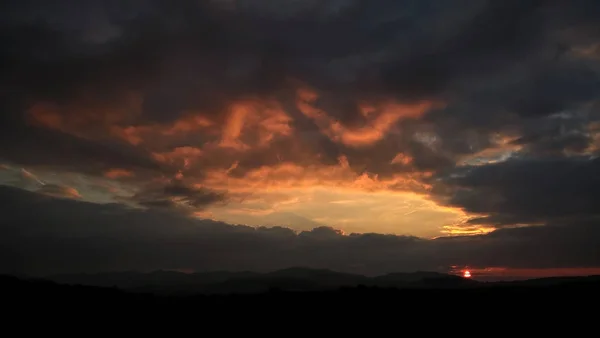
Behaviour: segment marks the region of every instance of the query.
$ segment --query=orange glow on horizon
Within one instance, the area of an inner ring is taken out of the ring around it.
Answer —
[[[477,280],[516,280],[542,278],[555,277],[572,277],[583,276],[600,275],[600,267],[584,267],[562,268],[521,268],[499,267],[485,267],[487,268],[471,267],[468,269],[461,269],[458,267],[453,267],[454,274],[460,275],[466,278],[471,278],[475,275]],[[468,271],[470,277],[466,277]]]

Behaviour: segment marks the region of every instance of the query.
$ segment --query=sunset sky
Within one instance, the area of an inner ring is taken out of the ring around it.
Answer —
[[[454,271],[469,267],[474,275],[534,276],[600,273],[600,2],[592,0],[458,0],[62,0],[10,0],[0,4],[0,96],[0,271],[46,274],[58,272],[171,269],[264,271],[292,266],[306,266],[370,274],[419,270]]]

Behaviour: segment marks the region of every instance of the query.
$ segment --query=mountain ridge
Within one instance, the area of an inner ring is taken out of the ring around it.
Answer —
[[[150,272],[129,271],[97,273],[63,274],[48,276],[42,279],[63,284],[102,287],[113,287],[134,292],[183,295],[204,294],[260,293],[272,290],[291,291],[325,291],[351,287],[364,287],[410,289],[454,289],[475,288],[492,286],[507,287],[517,285],[525,287],[543,287],[583,280],[600,283],[600,276],[542,278],[517,281],[483,282],[455,275],[429,271],[403,272],[391,273],[372,277],[356,274],[301,267],[291,267],[284,269],[261,273],[248,271],[231,272],[227,271],[197,272],[189,273],[167,270],[158,270]]]
[[[448,285],[455,287],[463,285],[467,286],[477,282],[465,279],[458,276],[434,272],[420,271],[415,272],[393,273],[372,277],[356,274],[340,272],[324,269],[316,269],[301,267],[291,267],[284,269],[262,273],[246,271],[235,272],[223,271],[201,272],[188,273],[168,270],[158,270],[150,272],[125,271],[119,272],[61,274],[46,276],[45,279],[60,283],[74,285],[84,285],[104,287],[116,287],[132,291],[180,293],[216,293],[239,292],[262,292],[272,289],[309,291],[334,289],[342,287],[355,287],[360,285],[378,287],[421,287],[433,281],[439,281],[441,286]]]

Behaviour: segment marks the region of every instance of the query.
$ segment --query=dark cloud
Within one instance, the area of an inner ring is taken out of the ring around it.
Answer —
[[[5,124],[6,130],[0,134],[0,158],[26,166],[46,166],[72,170],[97,175],[106,170],[117,167],[145,171],[156,171],[161,170],[168,172],[167,168],[162,167],[148,153],[121,143],[109,141],[105,142],[91,140],[51,130],[35,127],[27,127],[20,124]]]
[[[79,271],[101,271],[187,268],[199,270],[249,270],[262,271],[295,266],[304,266],[373,274],[395,271],[435,270],[453,265],[492,266],[531,268],[599,266],[600,260],[598,227],[590,223],[585,223],[501,230],[485,236],[445,238],[430,240],[392,235],[362,234],[342,235],[338,230],[323,227],[297,234],[286,228],[254,228],[202,220],[193,220],[176,214],[127,208],[117,204],[101,205],[65,199],[56,199],[13,188],[1,187],[3,216],[0,224],[3,253],[10,256],[12,266],[3,266],[2,270],[38,274]]]
[[[148,207],[167,208],[179,208],[195,210],[202,209],[212,204],[226,201],[226,197],[224,193],[215,192],[205,188],[196,188],[188,186],[183,182],[178,180],[172,180],[168,183],[163,185],[152,185],[137,192],[130,200],[142,206]]]
[[[441,31],[432,32],[438,37],[440,33],[446,38],[435,39],[429,44],[424,40],[416,40],[411,46],[411,51],[405,54],[402,62],[394,61],[385,72],[384,78],[389,86],[410,97],[416,95],[428,97],[432,95],[450,90],[456,80],[476,77],[501,71],[511,66],[516,61],[528,55],[528,52],[544,42],[543,28],[541,24],[542,16],[540,11],[544,1],[530,1],[526,3],[515,1],[489,1],[471,16],[449,26],[449,31],[445,37]]]
[[[600,162],[598,158],[591,159],[587,157],[519,158],[500,163],[474,167],[465,167],[450,174],[445,180],[452,188],[449,194],[449,204],[463,208],[470,213],[487,214],[492,216],[473,220],[472,222],[500,225],[564,222],[570,220],[577,223],[583,220],[596,219],[599,215],[596,205],[600,202],[600,181],[596,174],[600,167]]]
[[[147,111],[149,116],[162,119],[203,102],[227,99],[231,96],[274,92],[283,85],[286,76],[299,77],[318,86],[337,92],[361,86],[359,79],[341,81],[340,76],[359,76],[363,70],[382,70],[384,81],[359,90],[355,93],[392,90],[405,97],[414,93],[427,98],[448,87],[448,83],[462,78],[500,72],[500,65],[510,66],[544,43],[557,25],[546,21],[554,12],[545,9],[556,7],[564,11],[577,6],[543,1],[520,2],[514,1],[481,3],[474,1],[463,2],[458,10],[437,1],[421,6],[398,2],[384,4],[361,1],[349,1],[337,11],[331,12],[326,5],[312,4],[303,10],[289,12],[284,21],[279,15],[265,15],[269,12],[267,4],[239,5],[235,11],[223,11],[212,7],[209,1],[186,1],[173,4],[163,1],[154,1],[144,5],[133,2],[122,8],[138,14],[137,19],[129,21],[117,20],[117,11],[103,20],[120,27],[121,34],[98,52],[88,54],[74,63],[72,50],[62,48],[70,67],[63,70],[60,83],[80,86],[82,81],[89,85],[101,85],[103,79],[128,86],[138,87],[142,84],[130,81],[151,80],[148,89]],[[68,7],[55,5],[49,14],[37,13],[41,20],[77,23],[77,19],[64,17]],[[89,41],[81,41],[81,36],[66,36],[65,29],[59,26],[56,34],[74,44],[94,50]],[[348,102],[342,101],[336,107],[357,119],[357,113],[347,108]],[[35,62],[39,55],[32,50],[17,50],[20,58],[27,54]],[[55,83],[56,75],[42,78],[55,88],[64,87]],[[51,39],[44,37],[28,43],[33,47],[35,42],[46,43]],[[78,65],[88,68],[84,73],[77,70]],[[383,53],[385,57],[374,58],[369,56]],[[48,34],[48,29],[41,29],[39,34]],[[394,16],[389,6],[398,10]],[[438,29],[443,24],[451,29]],[[63,16],[53,17],[62,10]]]
[[[545,115],[561,111],[593,98],[598,89],[598,74],[581,63],[554,59],[557,44],[569,44],[567,30],[589,35],[594,24],[591,13],[599,9],[592,1],[463,1],[459,5],[430,0],[420,4],[404,2],[343,1],[309,2],[277,10],[268,2],[234,1],[233,9],[216,5],[213,1],[149,2],[128,1],[121,4],[99,1],[87,1],[82,16],[73,16],[71,7],[65,3],[40,6],[39,2],[10,2],[4,15],[3,56],[9,65],[5,85],[19,93],[17,99],[26,105],[34,101],[67,102],[91,95],[101,101],[118,100],[129,90],[143,95],[141,123],[149,121],[167,123],[192,110],[202,111],[220,124],[227,120],[226,106],[233,100],[249,97],[275,97],[283,101],[289,100],[290,78],[299,79],[323,93],[317,105],[347,126],[361,126],[366,120],[356,108],[356,100],[396,97],[406,101],[440,99],[452,104],[431,116],[434,129],[444,139],[444,150],[452,155],[472,151],[472,145],[448,136],[470,130],[481,138],[516,121],[502,116],[508,111],[523,117]],[[414,155],[417,164],[428,169],[446,161],[417,146],[403,145],[400,149]],[[97,35],[113,33],[106,41],[99,42],[89,37],[93,30]],[[288,109],[300,127],[302,116],[294,109]],[[14,113],[21,117],[24,108],[22,104]],[[384,166],[363,164],[375,171]],[[90,124],[85,128],[98,128],[98,124]],[[126,117],[118,123],[131,123]],[[303,127],[316,129],[309,123]],[[6,146],[11,150],[22,146]]]

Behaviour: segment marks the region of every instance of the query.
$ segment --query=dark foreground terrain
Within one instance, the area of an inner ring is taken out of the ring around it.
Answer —
[[[516,325],[536,326],[536,330],[551,330],[558,326],[572,326],[572,330],[592,325],[597,321],[600,290],[600,277],[590,277],[529,281],[514,283],[477,283],[470,286],[443,288],[438,286],[415,288],[393,288],[370,286],[345,287],[320,291],[286,291],[275,289],[259,293],[171,295],[126,291],[119,288],[60,284],[52,281],[1,276],[0,281],[0,295],[3,308],[9,311],[2,317],[5,323],[20,323],[23,319],[30,323],[90,323],[105,326],[141,324],[146,330],[156,325],[186,325],[219,326],[221,330],[238,330],[250,325],[272,329],[281,325],[294,325],[293,330],[324,325],[342,325],[346,331],[356,325],[392,325],[398,327],[417,327],[421,330],[462,330],[461,326],[495,330]]]
[[[571,285],[580,283],[591,284],[600,283],[600,276],[580,277],[562,277],[533,279],[510,282],[483,282],[455,275],[436,272],[422,271],[406,273],[393,273],[377,276],[366,276],[358,274],[345,273],[323,269],[316,269],[301,267],[294,267],[265,273],[247,272],[231,272],[225,271],[186,273],[160,270],[146,273],[131,271],[88,274],[65,274],[48,276],[44,278],[61,284],[112,287],[131,292],[161,295],[182,296],[228,294],[252,294],[263,293],[274,290],[311,292],[336,291],[340,289],[350,289],[362,286],[371,289],[405,289],[416,290],[467,289],[487,287],[542,287]]]

